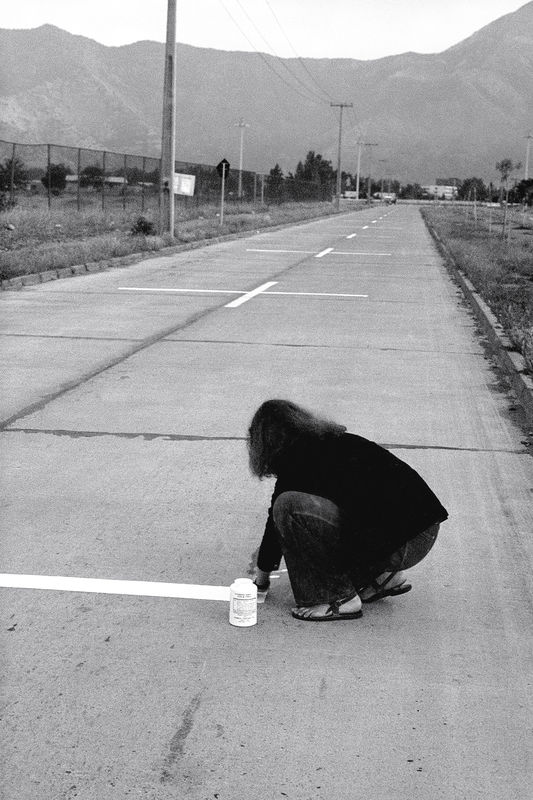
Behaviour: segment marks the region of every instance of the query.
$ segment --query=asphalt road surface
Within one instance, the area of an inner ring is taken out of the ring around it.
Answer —
[[[2,539],[2,800],[237,800],[287,798],[299,800],[529,800],[533,775],[531,748],[533,462],[469,311],[448,275],[415,207],[367,209],[99,273],[1,294],[3,378],[1,407]],[[273,482],[254,480],[248,472],[245,438],[251,416],[263,399],[289,397],[384,445],[420,471],[451,513],[430,556],[410,573],[413,592],[366,607],[362,619],[317,625],[291,618],[292,596],[286,573],[276,579],[255,627],[240,630],[228,624],[227,588],[235,577],[246,576],[263,528]]]

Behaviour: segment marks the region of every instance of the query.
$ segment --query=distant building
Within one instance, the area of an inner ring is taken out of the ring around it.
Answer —
[[[127,179],[123,177],[119,176],[108,176],[106,175],[103,180],[105,184],[110,185],[117,185],[122,186],[127,184]],[[77,175],[66,175],[66,183],[77,183],[79,179]],[[101,176],[97,176],[96,180],[101,180]],[[82,181],[84,177],[82,173]]]
[[[436,178],[436,185],[443,186],[460,186],[461,180],[455,177],[449,178]]]
[[[458,189],[456,185],[450,184],[442,184],[438,183],[436,184],[423,186],[422,189],[426,194],[434,198],[448,200],[452,200],[458,196]]]

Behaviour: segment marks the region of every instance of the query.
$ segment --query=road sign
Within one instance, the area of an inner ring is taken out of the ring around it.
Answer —
[[[174,194],[193,196],[195,188],[195,176],[177,173],[174,173]]]
[[[218,173],[220,177],[227,177],[230,169],[230,163],[224,157],[216,167]]]

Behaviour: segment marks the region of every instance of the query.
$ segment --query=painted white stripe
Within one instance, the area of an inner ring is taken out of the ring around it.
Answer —
[[[6,574],[0,574],[0,587],[27,589],[55,590],[62,591],[161,597],[209,600],[229,601],[229,587],[223,586],[218,586],[123,580],[116,580],[53,576]]]
[[[375,224],[377,221],[378,220],[373,220],[372,219],[371,224]]]
[[[273,295],[280,295],[303,296],[330,297],[354,297],[365,298],[369,296],[366,294],[352,294],[330,293],[301,292],[287,292],[283,291],[271,292],[266,291],[264,294]]]
[[[239,306],[246,302],[255,296],[263,292],[271,286],[276,285],[277,281],[271,281],[273,282],[268,282],[245,294],[241,297],[231,302],[224,307],[229,308],[234,308]]]
[[[316,251],[301,250],[279,249],[261,249],[247,248],[246,252],[271,253],[295,253],[312,254]]]
[[[345,237],[348,239],[351,239],[357,236],[357,234],[355,233],[353,233]]]
[[[314,256],[317,258],[321,258],[326,255],[333,251],[334,248],[333,247],[327,248]]]
[[[339,251],[335,250],[335,255],[350,255],[381,256],[391,256],[391,253],[376,252],[362,251]]]
[[[366,225],[361,229],[365,230],[369,228],[369,225]]]
[[[127,287],[122,287],[132,291],[175,292],[189,292],[193,291],[210,292],[216,292],[228,294],[239,294],[244,296],[240,299],[243,303],[245,294],[250,298],[254,293],[258,293],[258,290],[253,290],[253,292],[235,291],[228,290],[206,289],[199,290],[191,289],[151,289]],[[368,297],[367,294],[324,293],[314,292],[302,292],[274,291],[262,290],[261,293],[267,295],[309,296],[340,297]],[[264,284],[264,286],[274,285],[278,282],[272,282],[268,284]],[[346,255],[351,255],[354,253],[339,253]],[[239,303],[237,299],[234,303]]]
[[[212,293],[235,294],[244,294],[246,293],[242,290],[212,289],[175,288],[159,288],[127,287],[118,287],[119,290],[124,291],[149,292],[160,293]]]

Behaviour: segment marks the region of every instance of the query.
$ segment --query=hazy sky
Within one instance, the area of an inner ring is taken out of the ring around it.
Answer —
[[[177,0],[177,41],[197,46],[228,50],[257,50],[284,57],[294,56],[369,59],[410,51],[425,53],[439,52],[460,41],[490,22],[525,5],[524,0]],[[167,0],[15,0],[9,3],[4,0],[0,17],[0,28],[33,28],[48,22],[76,34],[81,34],[106,45],[115,46],[147,39],[161,42],[165,40]]]

